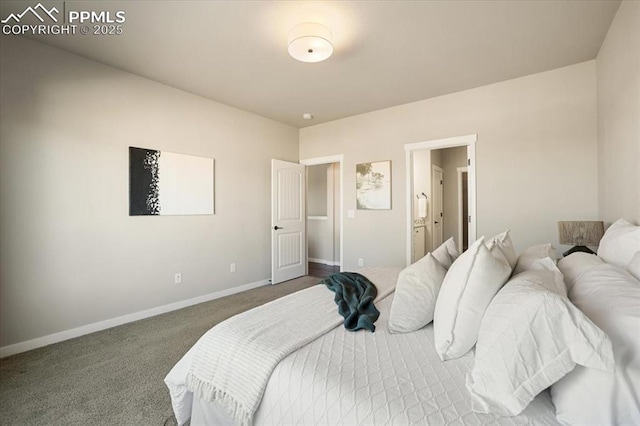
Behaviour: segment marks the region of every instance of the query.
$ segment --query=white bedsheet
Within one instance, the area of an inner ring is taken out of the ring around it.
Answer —
[[[376,304],[381,313],[375,333],[346,331],[343,327],[338,327],[283,359],[273,372],[254,420],[255,425],[323,424],[340,425],[406,425],[410,424],[451,425],[482,425],[489,424],[512,425],[556,425],[555,411],[547,392],[540,394],[519,417],[504,417],[474,413],[471,407],[471,399],[465,387],[465,376],[472,366],[474,355],[470,353],[459,359],[441,362],[434,349],[433,330],[431,325],[413,333],[391,335],[386,328],[393,294]],[[192,425],[213,424],[227,424],[224,414],[214,405],[195,400],[193,404]],[[180,391],[180,383],[189,368],[189,353],[173,369],[167,380],[172,393]],[[399,269],[385,271],[383,280],[397,278]],[[182,404],[190,404],[190,398],[182,395]],[[375,284],[377,277],[368,275]]]

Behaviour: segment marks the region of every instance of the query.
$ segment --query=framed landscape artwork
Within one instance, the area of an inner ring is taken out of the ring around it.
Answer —
[[[380,162],[363,163],[356,165],[356,193],[357,209],[372,210],[391,210],[391,161],[382,161]]]
[[[214,214],[214,159],[141,148],[129,147],[129,216],[148,215],[209,215]]]

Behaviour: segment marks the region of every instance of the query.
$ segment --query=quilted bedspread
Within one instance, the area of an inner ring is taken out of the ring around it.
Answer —
[[[387,327],[390,308],[394,293],[375,303],[380,312],[375,333],[346,331],[342,326],[335,328],[281,360],[272,373],[253,421],[254,425],[481,425],[557,425],[554,408],[547,392],[540,394],[518,417],[501,417],[473,412],[470,396],[465,386],[465,377],[473,365],[473,352],[459,359],[442,362],[435,352],[432,325],[408,334],[390,334]],[[184,380],[193,358],[189,352],[174,368],[166,380],[172,395],[172,401],[177,417],[187,419],[192,413],[192,394],[185,390]],[[192,424],[232,424],[231,417],[226,420],[206,421],[206,413],[224,413],[220,406],[195,399],[193,406],[198,408],[199,419],[192,419]],[[396,281],[401,268],[380,268],[365,275],[379,287]]]
[[[502,417],[472,412],[471,397],[465,386],[465,375],[473,367],[473,352],[459,359],[442,362],[435,353],[432,324],[414,333],[390,334],[387,329],[388,319],[393,294],[375,304],[381,312],[376,333],[350,333],[339,327],[282,360],[273,372],[254,420],[255,425],[525,425],[557,425],[554,408],[546,391],[539,395],[520,416]]]

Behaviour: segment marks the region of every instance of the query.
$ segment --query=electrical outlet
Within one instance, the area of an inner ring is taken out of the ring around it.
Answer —
[[[174,278],[174,284],[181,284],[182,282],[182,274],[180,273],[175,273]]]
[[[358,258],[358,266],[362,267],[363,265],[364,267],[364,262],[363,258]]]
[[[230,271],[231,273],[235,273],[236,271],[236,264],[235,262],[230,264]]]

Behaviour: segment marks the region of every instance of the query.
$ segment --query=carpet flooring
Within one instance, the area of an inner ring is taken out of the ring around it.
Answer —
[[[116,426],[143,425],[175,425],[169,395],[163,379],[172,367],[197,340],[211,327],[229,317],[282,296],[317,284],[318,278],[307,276],[273,286],[266,286],[91,334],[6,358],[0,360],[0,425],[38,426],[43,425],[112,425]]]

